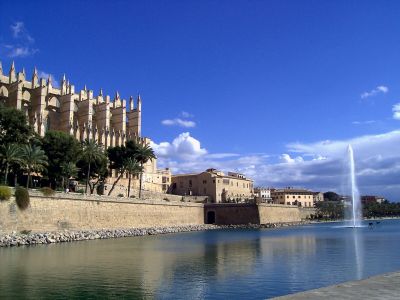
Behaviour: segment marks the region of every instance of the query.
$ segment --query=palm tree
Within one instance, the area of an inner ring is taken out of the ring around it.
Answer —
[[[143,165],[149,161],[150,160],[151,161],[156,158],[156,157],[153,150],[149,145],[141,143],[139,143],[138,145],[137,143],[137,147],[135,150],[135,156],[136,160],[140,163],[141,170],[140,171],[139,194],[139,198],[141,198],[142,186],[143,169]]]
[[[85,193],[87,193],[89,181],[90,179],[90,173],[91,163],[101,158],[103,154],[102,149],[102,147],[94,140],[89,140],[87,139],[82,143],[83,147],[81,157],[88,162],[87,180],[86,181]]]
[[[32,147],[29,143],[28,145],[24,145],[21,150],[22,150],[21,158],[22,158],[24,169],[27,171],[28,175],[27,184],[26,186],[28,189],[31,182],[31,172],[39,172],[41,171],[48,165],[47,160],[47,156],[46,156],[44,151],[38,146],[34,146]]]
[[[63,188],[64,186],[64,182],[66,182],[66,186],[69,187],[70,180],[70,177],[76,176],[79,170],[75,163],[71,162],[69,162],[61,165],[62,176],[63,182]]]
[[[132,175],[136,175],[140,173],[142,170],[142,168],[137,160],[133,158],[129,158],[124,161],[124,163],[125,169],[128,174],[128,179],[129,177],[128,184],[128,199],[130,195],[131,179]]]
[[[23,162],[21,156],[22,152],[20,146],[16,144],[11,144],[6,146],[2,147],[1,155],[0,156],[2,161],[5,166],[5,173],[4,184],[7,185],[7,179],[10,166],[11,165],[15,163],[19,164]]]

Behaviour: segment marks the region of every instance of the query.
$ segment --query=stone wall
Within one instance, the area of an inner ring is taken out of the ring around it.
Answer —
[[[282,205],[274,204],[258,204],[258,208],[259,214],[260,224],[276,223],[289,222],[298,222],[302,220],[302,217],[300,213],[300,209],[295,206]]]
[[[218,204],[204,204],[204,222],[207,224],[227,225],[250,224],[260,224],[259,214],[256,204],[235,204],[222,203]]]
[[[14,231],[19,232],[24,230],[33,232],[54,231],[66,229],[73,230],[131,228],[195,225],[204,224],[204,210],[202,204],[193,203],[141,200],[143,201],[113,198],[101,196],[92,196],[65,194],[60,197],[47,197],[35,195],[31,195],[31,205],[26,211],[19,211],[13,198],[8,201],[0,201],[0,232],[6,233]]]

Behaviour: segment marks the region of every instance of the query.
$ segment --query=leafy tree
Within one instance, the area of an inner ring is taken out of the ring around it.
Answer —
[[[91,164],[97,161],[99,161],[103,160],[104,155],[101,146],[94,140],[90,140],[86,139],[82,144],[82,148],[81,157],[82,160],[87,163],[86,182],[85,193],[87,193],[89,183],[91,174]]]
[[[7,145],[3,145],[1,148],[0,159],[1,157],[2,164],[5,168],[5,171],[4,184],[7,185],[7,179],[9,171],[9,168],[16,164],[21,164],[22,162],[22,152],[20,147],[16,144],[9,144]]]
[[[141,198],[142,186],[143,169],[143,165],[146,163],[150,160],[150,161],[157,158],[156,157],[153,150],[150,146],[146,144],[138,143],[135,152],[135,156],[136,160],[140,163],[141,171],[140,170],[139,189],[139,198]]]
[[[125,162],[129,159],[135,160],[137,161],[136,157],[137,153],[138,145],[135,141],[131,140],[126,142],[125,146],[121,146],[111,147],[107,149],[107,153],[110,164],[110,169],[116,170],[117,175],[118,175],[111,188],[108,194],[110,196],[116,185],[122,177],[125,172],[127,171]]]
[[[324,197],[324,199],[326,199],[328,201],[340,201],[340,195],[337,194],[337,193],[330,191],[323,193]]]
[[[131,178],[133,174],[134,176],[141,173],[139,172],[142,172],[142,168],[138,162],[133,158],[127,158],[124,163],[125,169],[128,174],[128,197],[130,196]]]
[[[103,184],[108,175],[108,161],[106,156],[101,151],[100,154],[92,157],[92,160],[89,160],[88,156],[81,156],[81,159],[78,161],[77,166],[79,168],[78,173],[78,178],[85,181],[90,190],[91,195],[98,184]]]
[[[123,175],[125,171],[124,160],[126,160],[128,157],[127,151],[125,146],[118,146],[114,147],[111,147],[107,149],[107,154],[109,162],[109,165],[110,169],[115,170],[118,175],[116,180],[114,181],[112,186],[109,192],[108,191],[108,195],[112,195],[111,194],[114,189],[116,185]]]
[[[6,107],[0,104],[0,145],[19,144],[24,144],[26,143],[35,136],[33,129],[28,125],[26,117],[23,111],[14,108]]]
[[[70,161],[71,162],[63,163],[61,166],[61,174],[63,179],[63,183],[62,186],[66,185],[68,188],[70,184],[70,177],[73,177],[78,175],[79,168],[78,168],[74,162]]]
[[[80,148],[79,144],[74,137],[66,133],[58,131],[47,131],[42,141],[42,146],[44,151],[48,158],[47,174],[51,182],[56,186],[56,183],[65,178],[65,172],[63,173],[62,167],[71,164],[70,167],[76,163],[79,154]]]
[[[39,172],[43,171],[48,164],[47,161],[47,157],[44,152],[40,147],[36,146],[32,146],[28,144],[29,145],[26,145],[22,146],[22,156],[21,154],[23,168],[27,171],[28,175],[26,188],[27,187],[28,189],[31,183],[31,173],[34,172]]]

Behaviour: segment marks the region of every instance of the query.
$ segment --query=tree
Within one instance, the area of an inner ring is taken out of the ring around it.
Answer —
[[[83,157],[78,161],[77,166],[79,169],[78,174],[78,178],[87,182],[87,186],[88,186],[91,194],[93,193],[97,185],[104,182],[108,175],[108,161],[106,157],[102,151],[99,156],[94,159],[90,161],[90,169],[89,166],[89,160]]]
[[[21,164],[22,162],[22,152],[20,147],[16,144],[10,144],[6,145],[2,145],[1,152],[0,156],[2,161],[2,163],[5,167],[5,171],[4,184],[7,185],[7,179],[9,171],[10,166],[17,164]]]
[[[79,144],[74,137],[66,133],[58,131],[47,131],[42,141],[42,147],[46,154],[48,158],[48,162],[47,173],[50,181],[56,186],[59,181],[64,179],[65,175],[69,175],[64,173],[62,167],[63,165],[65,169],[65,166],[71,163],[76,168],[75,164],[79,155],[79,151],[80,149]]]
[[[141,171],[140,170],[139,189],[139,198],[141,198],[142,186],[143,169],[143,165],[149,161],[150,159],[150,161],[157,158],[156,157],[153,150],[149,145],[141,143],[137,143],[139,144],[136,144],[135,156],[136,160],[140,163]]]
[[[138,162],[133,158],[127,158],[124,163],[125,169],[128,174],[128,198],[130,195],[131,179],[132,175],[136,175],[141,173],[139,172],[142,172],[142,168]]]
[[[118,175],[116,180],[114,181],[112,186],[108,193],[110,196],[115,187],[118,182],[123,175],[125,171],[124,164],[124,160],[128,159],[127,151],[125,146],[117,146],[115,147],[111,147],[107,149],[107,154],[109,162],[109,165],[110,169],[115,170],[117,175]]]
[[[86,139],[82,144],[83,149],[82,150],[81,155],[81,159],[85,162],[87,163],[87,168],[85,193],[87,193],[90,178],[91,170],[91,164],[97,160],[101,160],[105,157],[102,150],[101,146],[94,140],[90,140]]]
[[[6,107],[0,104],[0,145],[19,144],[24,144],[26,143],[35,136],[33,129],[28,125],[26,117],[23,111],[14,108]]]
[[[324,197],[324,199],[326,199],[328,201],[340,201],[340,195],[337,194],[337,193],[330,191],[323,193]]]
[[[71,162],[65,163],[64,162],[61,166],[61,174],[63,178],[63,188],[65,183],[68,188],[70,184],[70,177],[77,176],[78,174],[79,169],[76,165],[75,163],[70,161]]]
[[[42,149],[38,146],[25,145],[21,147],[22,151],[22,155],[21,155],[23,167],[28,174],[27,183],[26,187],[29,188],[29,187],[31,183],[31,172],[39,172],[43,171],[48,164],[47,161],[47,157]]]

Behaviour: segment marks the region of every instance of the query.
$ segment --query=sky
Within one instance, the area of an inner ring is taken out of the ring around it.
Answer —
[[[308,0],[246,1],[170,1],[0,1],[0,60],[6,73],[14,60],[18,71],[24,67],[29,79],[35,65],[43,78],[51,75],[57,82],[65,74],[78,91],[86,85],[97,95],[100,89],[113,97],[117,90],[125,100],[140,93],[142,100],[142,134],[152,139],[160,167],[170,167],[173,173],[199,172],[211,167],[227,171],[238,171],[254,179],[256,186],[302,187],[320,191],[331,190],[347,194],[345,180],[348,169],[347,148],[351,143],[355,154],[357,178],[361,194],[381,195],[392,201],[400,201],[400,1],[394,1]]]

